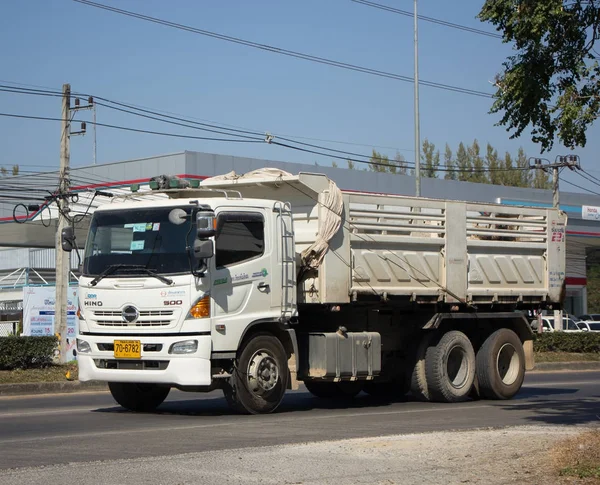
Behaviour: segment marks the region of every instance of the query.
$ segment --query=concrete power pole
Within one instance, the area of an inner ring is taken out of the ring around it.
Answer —
[[[579,158],[577,155],[570,155],[568,156],[557,156],[554,163],[551,163],[548,159],[533,158],[533,163],[530,162],[530,168],[540,169],[546,171],[552,168],[553,179],[552,183],[553,191],[553,208],[560,209],[559,190],[559,169],[566,167],[572,170],[577,170],[581,168]],[[555,330],[559,331],[563,330],[563,314],[562,310],[554,310],[554,326]]]
[[[56,263],[56,288],[55,311],[55,330],[58,334],[60,339],[59,348],[59,360],[61,364],[67,362],[67,304],[69,284],[70,262],[70,254],[62,251],[61,238],[62,229],[68,226],[67,218],[69,209],[68,195],[70,184],[69,176],[70,154],[70,105],[71,89],[69,84],[64,84],[62,92],[61,131],[59,184],[58,195],[56,201],[58,209],[58,224],[55,241]]]
[[[416,191],[415,193],[417,197],[421,196],[420,158],[420,127],[419,104],[419,75],[418,52],[418,25],[417,0],[414,0],[414,107],[415,155],[415,169]]]

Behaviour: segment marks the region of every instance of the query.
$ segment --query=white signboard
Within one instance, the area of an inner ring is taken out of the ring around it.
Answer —
[[[54,335],[57,331],[54,326],[55,316],[55,286],[46,286],[42,287],[23,287],[23,335],[30,336],[43,336]],[[76,348],[76,336],[78,332],[78,319],[76,314],[77,308],[77,291],[76,287],[70,287],[68,291],[67,324],[67,340],[68,344],[67,353],[67,360],[74,360],[73,350]]]
[[[600,207],[590,206],[582,206],[582,219],[587,220],[589,220],[600,221]]]

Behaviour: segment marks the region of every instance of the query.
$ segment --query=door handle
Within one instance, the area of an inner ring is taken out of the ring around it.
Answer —
[[[270,288],[269,284],[262,282],[260,283],[259,283],[257,287],[260,291],[264,290],[268,290]]]

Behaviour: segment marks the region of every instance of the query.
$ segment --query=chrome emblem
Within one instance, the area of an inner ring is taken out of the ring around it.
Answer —
[[[135,307],[131,306],[126,306],[122,311],[122,317],[126,322],[131,323],[135,322],[139,317],[139,312]]]

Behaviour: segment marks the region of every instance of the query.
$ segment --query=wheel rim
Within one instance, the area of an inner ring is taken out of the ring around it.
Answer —
[[[507,385],[511,385],[516,381],[519,374],[519,356],[514,346],[509,343],[505,343],[500,349],[497,356],[497,371],[503,383]]]
[[[468,378],[469,370],[468,358],[465,351],[462,347],[456,346],[449,351],[447,362],[447,373],[450,383],[454,388],[458,389],[463,388]]]
[[[276,359],[265,350],[260,350],[255,352],[249,361],[247,373],[247,378],[249,390],[256,394],[263,394],[274,389],[279,379],[279,370]]]

